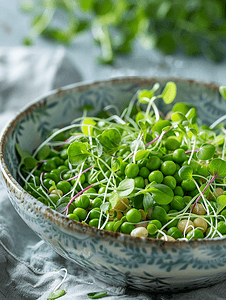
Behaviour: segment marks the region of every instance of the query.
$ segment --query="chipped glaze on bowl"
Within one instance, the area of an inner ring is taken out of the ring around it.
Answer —
[[[176,101],[190,102],[197,107],[199,116],[204,123],[210,124],[226,113],[226,104],[218,92],[219,85],[175,78],[148,78],[128,77],[87,84],[74,84],[52,92],[27,106],[9,123],[3,131],[0,142],[0,159],[2,179],[6,187],[10,199],[15,209],[22,218],[33,230],[39,236],[52,246],[54,250],[65,258],[83,267],[102,280],[117,286],[123,286],[127,285],[135,289],[154,291],[174,291],[211,285],[226,278],[226,239],[200,240],[166,242],[149,238],[145,239],[132,237],[121,233],[105,231],[101,231],[94,227],[74,221],[49,208],[27,193],[17,182],[17,174],[18,160],[15,150],[15,144],[19,143],[22,149],[31,152],[39,145],[48,131],[55,127],[66,125],[81,115],[84,105],[91,105],[95,108],[89,115],[94,115],[101,111],[105,106],[113,103],[121,109],[125,108],[131,98],[139,88],[151,88],[155,82],[159,82],[161,86],[160,93],[167,81],[172,80],[177,84],[178,91]],[[164,114],[169,108],[160,100],[157,104]]]

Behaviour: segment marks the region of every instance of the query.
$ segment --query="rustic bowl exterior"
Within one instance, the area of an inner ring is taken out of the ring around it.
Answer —
[[[40,144],[47,132],[53,128],[68,124],[81,115],[82,110],[85,105],[92,105],[94,109],[90,112],[90,116],[95,115],[103,109],[106,105],[113,104],[121,109],[125,108],[131,98],[138,89],[151,88],[156,81],[161,84],[160,93],[167,81],[172,80],[177,84],[178,90],[176,100],[194,104],[202,121],[208,125],[226,113],[226,104],[218,92],[218,86],[212,83],[208,84],[190,80],[153,78],[151,79],[130,77],[86,84],[75,84],[55,91],[29,105],[14,118],[6,127],[2,134],[0,144],[0,159],[2,180],[5,185],[12,204],[18,213],[27,224],[59,254],[83,267],[102,280],[117,286],[129,286],[134,289],[154,291],[174,291],[186,289],[193,289],[197,287],[208,286],[226,278],[226,239],[180,241],[168,242],[152,239],[133,238],[129,235],[106,231],[101,231],[94,227],[74,221],[49,208],[27,193],[20,185],[17,180],[18,159],[15,150],[15,144],[19,143],[22,149],[31,152]],[[163,113],[170,109],[159,99],[158,106]]]

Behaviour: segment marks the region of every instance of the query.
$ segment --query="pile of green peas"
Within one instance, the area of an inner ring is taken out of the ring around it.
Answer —
[[[187,143],[183,143],[174,135],[167,135],[162,139],[159,149],[152,151],[143,158],[137,161],[132,160],[132,153],[129,142],[112,154],[104,153],[104,162],[95,163],[92,159],[88,159],[81,165],[74,167],[69,163],[68,150],[70,143],[63,142],[72,136],[71,131],[64,131],[53,138],[63,144],[59,147],[49,146],[45,159],[39,162],[36,168],[29,172],[23,167],[21,173],[28,178],[23,186],[25,190],[44,204],[66,215],[71,219],[104,230],[119,232],[137,237],[159,238],[163,240],[171,241],[183,239],[187,240],[200,238],[226,236],[226,209],[223,209],[216,217],[217,203],[218,196],[226,195],[225,187],[220,179],[220,187],[205,190],[205,201],[201,198],[198,203],[194,203],[194,198],[199,194],[199,190],[205,186],[209,173],[208,164],[199,161],[194,152],[191,160]],[[171,195],[173,195],[171,203],[163,204],[154,201],[152,205],[147,211],[145,201],[145,193],[132,193],[118,200],[117,204],[114,208],[110,207],[107,211],[103,209],[103,205],[109,202],[112,194],[124,179],[133,179],[134,185],[134,191],[141,191],[153,186],[163,185],[168,187]],[[182,179],[178,172],[182,167],[188,165],[192,167],[193,175],[197,177],[196,183],[191,179]],[[115,177],[114,186],[106,184],[106,178],[110,178],[113,173]],[[119,165],[115,171],[111,170],[114,157]],[[213,226],[213,220],[217,219],[217,226]]]

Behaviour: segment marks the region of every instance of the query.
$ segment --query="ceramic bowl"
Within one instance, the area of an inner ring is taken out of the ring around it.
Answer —
[[[32,103],[21,111],[6,127],[1,135],[0,148],[1,172],[2,178],[13,206],[24,221],[32,228],[35,233],[52,246],[55,251],[65,258],[81,266],[102,280],[117,286],[129,286],[134,289],[154,291],[173,291],[199,287],[208,286],[226,278],[226,238],[210,240],[198,240],[166,242],[160,240],[136,238],[118,232],[101,231],[94,227],[74,221],[51,209],[35,199],[22,188],[17,180],[18,159],[15,150],[15,144],[19,143],[22,149],[31,152],[40,144],[47,132],[53,128],[68,124],[75,118],[81,116],[83,105],[91,105],[95,108],[89,115],[94,115],[101,111],[105,106],[113,103],[121,109],[125,108],[131,98],[139,88],[151,88],[155,82],[159,82],[162,89],[167,81],[172,80],[177,84],[178,91],[175,101],[184,101],[194,104],[202,121],[206,124],[210,124],[226,113],[226,104],[218,92],[219,87],[215,84],[172,78],[145,78],[129,77],[85,84],[76,84],[54,91]],[[164,113],[169,109],[160,100],[159,104],[160,110]]]

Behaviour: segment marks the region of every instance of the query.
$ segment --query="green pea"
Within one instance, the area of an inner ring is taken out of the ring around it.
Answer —
[[[163,156],[162,161],[173,161],[173,154],[167,154]]]
[[[75,210],[74,208],[73,214],[77,215],[80,221],[82,221],[86,219],[87,215],[87,213],[85,209],[81,208],[76,208]]]
[[[71,184],[69,182],[65,181],[59,181],[57,184],[57,189],[61,190],[63,193],[64,194],[68,194],[66,193],[70,192],[71,188]]]
[[[173,199],[170,204],[171,209],[176,209],[174,210],[180,211],[184,208],[185,208],[186,205],[185,204],[182,197],[180,196],[174,196]]]
[[[161,206],[163,209],[164,207],[164,209],[167,213],[170,209],[170,205],[168,204],[164,205],[158,205]]]
[[[43,162],[42,165],[41,169],[44,171],[49,172],[53,169],[57,168],[56,167],[56,164],[52,161],[49,159],[48,160]]]
[[[60,167],[58,166],[63,165],[64,161],[64,160],[59,157],[59,156],[55,156],[51,158],[51,161],[55,163],[54,164],[57,166],[55,167]]]
[[[37,201],[38,200],[43,203],[43,204],[48,205],[48,202],[46,198],[41,197],[37,197]]]
[[[158,231],[158,229],[156,225],[154,224],[150,224],[147,226],[147,230],[150,235],[153,235],[157,233]]]
[[[139,171],[139,175],[144,178],[148,178],[150,172],[148,168],[144,166],[145,167],[141,167]]]
[[[135,227],[134,225],[129,223],[130,222],[126,222],[122,223],[122,224],[120,228],[120,231],[125,234],[130,234],[132,231],[133,229],[134,231]]]
[[[176,180],[177,184],[180,185],[182,181],[182,179],[179,175],[177,170],[173,175],[173,176]]]
[[[138,175],[139,171],[139,167],[138,165],[134,163],[131,163],[127,165],[125,169],[125,175],[129,178],[134,178]]]
[[[149,182],[157,181],[155,182],[160,184],[161,183],[162,183],[164,177],[163,176],[162,172],[158,170],[154,170],[156,171],[152,171],[149,175],[148,178]]]
[[[173,153],[173,158],[174,162],[181,164],[182,163],[187,159],[185,152],[185,150],[180,148],[178,149],[176,149]]]
[[[148,158],[144,158],[146,159],[139,160],[137,163],[140,169],[144,167],[146,167],[147,161],[148,163]]]
[[[226,234],[226,223],[223,221],[219,221],[221,222],[218,222],[217,226],[217,230],[222,234]]]
[[[161,229],[162,227],[162,225],[160,221],[158,220],[152,220],[150,221],[149,221],[148,225],[153,224],[158,228],[156,229]]]
[[[64,160],[64,161],[68,158],[67,149],[63,149],[60,153],[60,158]]]
[[[181,143],[178,139],[178,138],[174,136],[171,136],[167,138],[165,142],[165,146],[167,150],[171,150],[173,151],[179,148]]]
[[[90,204],[90,200],[88,196],[84,195],[82,195],[75,199],[75,206],[78,207],[85,209],[87,209],[88,208]]]
[[[200,239],[204,238],[204,235],[202,231],[198,229],[194,229],[196,230],[189,231],[186,236],[186,237],[188,240],[193,239]]]
[[[104,229],[109,231],[113,231],[114,222],[108,222],[105,227]]]
[[[166,212],[165,209],[160,206],[154,206],[151,211],[151,219],[159,220],[164,226],[168,221],[168,217]]]
[[[100,207],[101,206],[103,202],[101,198],[97,197],[91,201],[90,208],[91,209],[98,207]]]
[[[97,227],[98,229],[99,223],[99,219],[97,218],[93,218],[95,219],[91,219],[89,222],[89,225],[92,226]],[[103,224],[103,221],[101,219],[100,226],[104,225]]]
[[[49,197],[50,198],[52,202],[56,204],[57,202],[60,198],[57,194],[50,194]]]
[[[98,208],[94,208],[90,211],[89,218],[92,219],[99,219],[100,218],[101,210],[101,209],[97,207]]]
[[[49,174],[49,178],[50,178],[56,182],[56,183],[60,181],[60,175],[61,171],[58,169],[54,169],[52,170],[51,170]]]
[[[183,235],[181,231],[176,227],[172,227],[168,229],[167,234],[167,235],[171,236],[176,239],[184,237],[183,236]]]
[[[61,176],[62,175],[64,174],[68,171],[70,170],[63,164],[61,165],[60,165],[56,168],[60,170],[60,172],[62,172]]]
[[[79,221],[79,219],[78,215],[74,214],[68,214],[67,217],[71,219],[73,219],[77,221]]]
[[[96,197],[97,192],[95,188],[93,187],[90,188],[83,193],[87,194],[91,194],[93,195],[89,195],[91,199],[95,199]]]
[[[174,190],[174,194],[175,196],[179,196],[183,197],[184,196],[184,192],[181,186],[176,186]]]
[[[172,161],[164,161],[161,166],[161,171],[165,176],[169,175],[173,175],[176,171],[176,164]]]
[[[139,176],[140,177],[135,177],[134,179],[134,183],[135,187],[143,189],[145,185],[145,183],[143,177]]]
[[[40,181],[40,177],[38,176],[33,176],[35,177],[31,177],[31,179],[30,179],[32,183],[36,184],[34,185],[36,186],[40,186],[41,182]]]
[[[136,209],[141,209],[145,208],[143,206],[143,199],[144,195],[142,194],[138,194],[140,195],[135,196],[133,200],[133,204]]]
[[[186,205],[191,201],[192,197],[187,195],[183,197],[183,200]]]
[[[172,176],[168,175],[170,176],[165,176],[163,180],[163,184],[167,185],[168,186],[173,190],[176,188],[176,183],[177,185],[176,179]]]
[[[148,161],[146,165],[147,168],[151,171],[153,171],[159,169],[160,165],[161,165],[161,161],[159,157],[157,156],[151,156],[148,160]]]
[[[126,217],[127,221],[133,223],[137,223],[141,221],[141,218],[142,216],[140,211],[134,208],[130,209],[126,214]]]
[[[186,180],[182,180],[181,184],[181,188],[182,186],[183,190],[188,191],[192,191],[197,188],[196,187],[196,186],[193,180],[192,179],[188,179]]]

